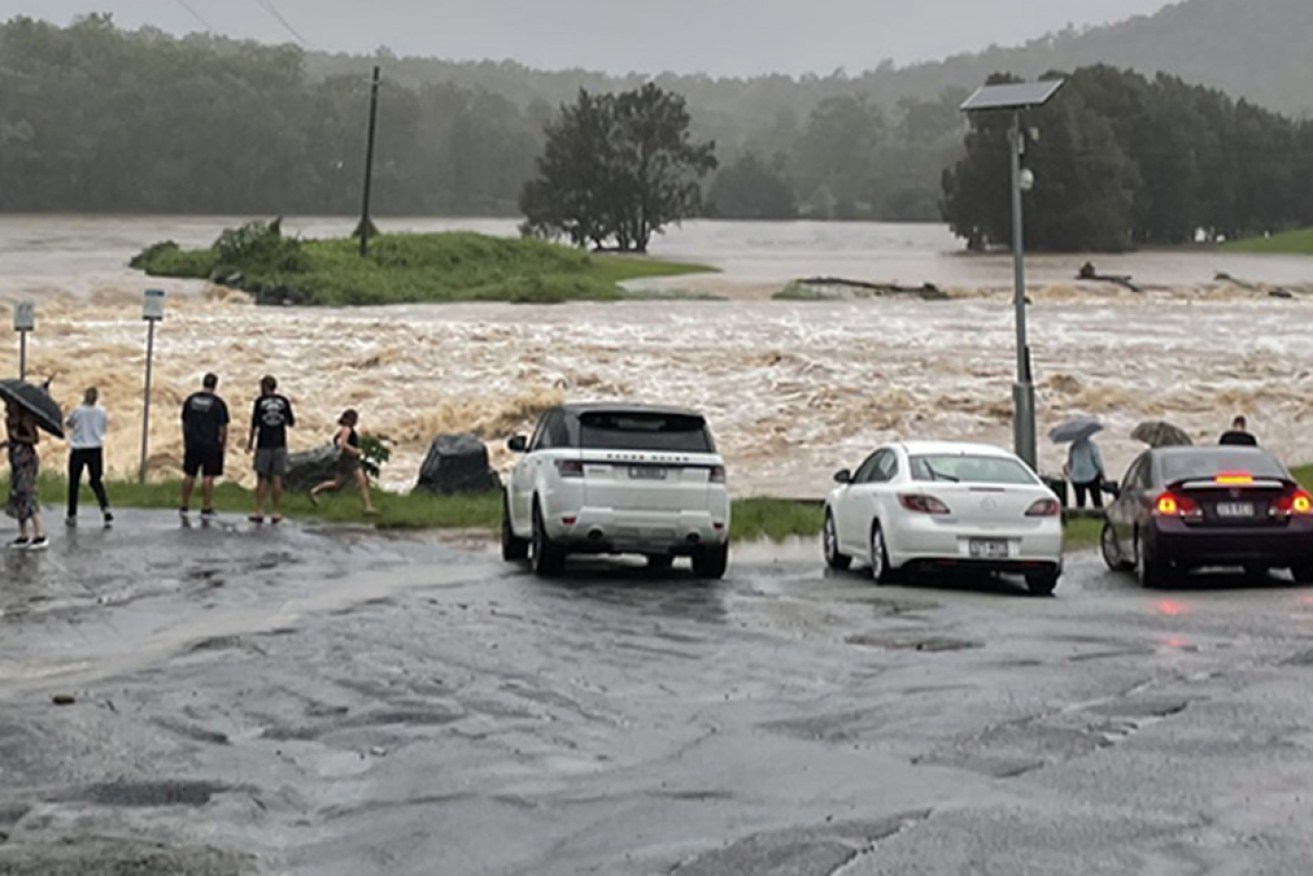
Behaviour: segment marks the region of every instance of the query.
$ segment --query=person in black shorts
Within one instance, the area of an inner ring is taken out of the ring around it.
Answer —
[[[188,515],[195,479],[198,474],[202,476],[202,518],[214,517],[213,492],[214,478],[222,477],[228,432],[229,414],[225,402],[215,393],[219,378],[211,372],[203,377],[202,389],[188,397],[182,407],[181,415],[184,438],[184,456],[180,511],[184,518]]]
[[[254,469],[257,475],[256,508],[249,518],[254,523],[263,523],[266,494],[271,493],[271,523],[281,522],[282,480],[287,468],[287,428],[296,424],[290,400],[276,393],[277,381],[273,376],[268,375],[261,379],[261,394],[254,404],[246,449],[248,454],[254,452]]]

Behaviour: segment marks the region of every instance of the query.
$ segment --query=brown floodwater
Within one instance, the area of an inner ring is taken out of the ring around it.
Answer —
[[[812,496],[823,494],[833,469],[854,464],[877,443],[894,438],[959,438],[1011,444],[1010,387],[1015,361],[1009,258],[966,256],[943,227],[800,223],[690,223],[657,242],[657,255],[712,263],[721,273],[659,281],[655,286],[727,294],[730,301],[640,301],[549,306],[494,304],[338,309],[256,308],[242,295],[195,282],[152,280],[123,267],[131,253],[158,239],[207,244],[229,220],[211,217],[0,217],[0,301],[36,301],[38,330],[30,339],[29,373],[55,377],[53,392],[66,406],[75,403],[85,385],[98,384],[112,416],[107,451],[111,471],[135,473],[140,444],[145,327],[140,318],[140,290],[151,285],[168,290],[167,316],[157,335],[150,466],[159,476],[176,471],[181,448],[176,409],[206,370],[217,370],[241,431],[261,374],[274,373],[298,408],[293,451],[324,443],[343,407],[359,408],[365,430],[386,433],[397,445],[383,480],[394,488],[412,483],[429,440],[442,431],[474,431],[490,441],[497,466],[510,463],[501,439],[527,429],[543,407],[565,400],[623,399],[695,406],[707,412],[729,463],[736,492]],[[1187,251],[1091,257],[1102,272],[1131,274],[1149,288],[1143,293],[1071,280],[1084,256],[1029,258],[1031,336],[1042,430],[1072,415],[1097,414],[1108,425],[1099,442],[1116,477],[1139,449],[1128,433],[1140,419],[1165,418],[1210,442],[1235,413],[1246,413],[1263,443],[1292,463],[1313,460],[1305,434],[1313,401],[1313,259]],[[772,301],[767,296],[794,278],[816,275],[915,284],[932,281],[951,291],[954,300]],[[459,227],[513,234],[513,221],[412,220],[383,225],[421,230]],[[290,220],[285,227],[312,235],[345,233],[349,219]],[[1041,439],[1041,470],[1060,470],[1063,450]],[[17,343],[0,347],[0,374],[17,372]],[[61,442],[43,446],[46,465],[63,465]],[[246,457],[233,453],[229,469],[248,481]],[[1288,289],[1293,298],[1271,298],[1273,289]],[[1239,282],[1215,282],[1221,270]]]

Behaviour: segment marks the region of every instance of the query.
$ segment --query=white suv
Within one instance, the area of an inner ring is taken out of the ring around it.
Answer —
[[[509,441],[510,450],[526,454],[515,465],[503,497],[502,553],[505,560],[529,559],[537,575],[559,574],[568,553],[636,553],[645,555],[653,568],[667,569],[675,556],[690,556],[695,575],[706,578],[722,578],[727,566],[730,511],[724,464],[703,415],[691,410],[624,404],[571,404],[550,409],[541,416],[531,439],[519,435]]]

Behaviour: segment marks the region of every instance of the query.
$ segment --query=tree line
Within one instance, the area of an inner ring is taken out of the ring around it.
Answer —
[[[1036,176],[1035,188],[1026,195],[1026,246],[1043,250],[1121,250],[1140,245],[1170,245],[1193,241],[1200,234],[1209,239],[1232,239],[1313,224],[1313,122],[1293,120],[1214,90],[1161,74],[1152,79],[1102,65],[1076,70],[1048,106],[1025,113],[1025,164]],[[1011,112],[978,113],[966,138],[966,155],[943,173],[943,218],[975,249],[1011,241],[1008,158]],[[1014,81],[1000,74],[992,82]]]
[[[124,31],[109,16],[93,14],[65,28],[19,17],[0,25],[0,209],[11,211],[254,213],[349,213],[357,208],[363,169],[369,61],[384,66],[373,199],[380,214],[517,215],[521,190],[546,142],[545,127],[593,76],[577,72],[569,97],[555,102],[515,88],[506,65],[471,65],[489,75],[436,83],[405,75],[406,61],[356,57],[349,73],[293,46],[272,47],[200,35],[178,39],[150,29]],[[722,174],[708,177],[707,212],[731,218],[862,218],[936,220],[940,169],[960,153],[963,122],[955,107],[963,91],[926,101],[907,99],[888,109],[862,95],[818,87],[815,100],[778,100],[768,91],[746,99],[735,115],[687,103],[694,137],[715,142]],[[540,74],[560,86],[571,74]]]

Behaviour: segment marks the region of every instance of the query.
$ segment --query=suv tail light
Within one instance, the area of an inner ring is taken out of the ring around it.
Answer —
[[[558,459],[554,461],[557,470],[560,477],[565,478],[582,478],[584,475],[584,468],[582,460],[568,459]]]
[[[709,483],[715,483],[724,484],[726,480],[726,468],[722,465],[714,465],[710,467],[709,478]]]
[[[902,507],[912,512],[936,515],[947,515],[951,513],[950,509],[941,501],[935,497],[921,494],[899,494],[898,498]]]
[[[1154,511],[1157,516],[1168,517],[1176,517],[1187,520],[1203,519],[1203,511],[1196,501],[1189,497],[1168,491],[1163,493],[1156,499]]]
[[[1054,499],[1046,498],[1035,501],[1025,512],[1025,516],[1030,517],[1043,517],[1060,516],[1061,512],[1061,505]]]
[[[1276,500],[1276,509],[1278,513],[1288,516],[1308,516],[1313,513],[1313,497],[1305,489],[1293,488]]]

